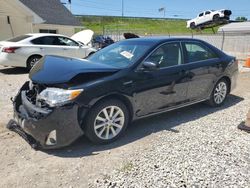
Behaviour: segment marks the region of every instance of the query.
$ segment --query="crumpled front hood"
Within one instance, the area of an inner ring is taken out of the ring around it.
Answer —
[[[104,73],[112,72],[116,72],[120,69],[118,69],[112,66],[96,63],[91,62],[87,60],[78,59],[62,57],[58,56],[44,56],[31,70],[29,76],[29,77],[34,83],[43,84],[60,84],[69,82],[69,81],[75,77],[80,74],[87,73],[99,73],[106,72]]]

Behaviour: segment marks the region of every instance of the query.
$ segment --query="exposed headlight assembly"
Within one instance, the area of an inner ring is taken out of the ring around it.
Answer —
[[[71,90],[62,89],[58,88],[47,88],[41,92],[37,97],[37,100],[42,100],[50,106],[50,107],[61,106],[65,104],[66,104],[74,99],[78,96],[79,96],[82,91],[83,93],[83,89]]]

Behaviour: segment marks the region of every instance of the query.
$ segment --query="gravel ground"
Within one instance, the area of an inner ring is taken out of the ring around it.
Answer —
[[[250,138],[249,134],[238,130],[236,126],[246,119],[246,113],[250,106],[250,76],[242,74],[240,80],[245,82],[234,92],[237,95],[231,95],[224,106],[216,110],[200,104],[166,114],[162,121],[167,120],[167,126],[174,129],[165,130],[157,133],[146,149],[134,152],[132,156],[124,162],[122,167],[102,176],[96,180],[92,187],[245,187],[250,187]]]
[[[204,104],[198,104],[135,122],[130,126],[123,137],[116,142],[108,145],[95,146],[84,138],[80,139],[71,146],[60,150],[44,151],[35,151],[22,139],[14,133],[7,131],[4,126],[12,115],[12,107],[9,97],[15,95],[18,89],[28,77],[24,70],[0,68],[0,76],[1,94],[0,103],[1,108],[0,115],[0,149],[0,187],[76,187],[202,187],[250,187],[250,135],[237,129],[237,125],[245,120],[247,112],[250,106],[250,72],[240,74],[238,87],[228,99],[223,107],[217,108],[212,108]]]
[[[15,96],[18,91],[22,85],[28,78],[27,72],[25,69],[17,68],[6,68],[0,67],[0,87],[1,85],[0,94],[0,108],[1,106],[0,115],[0,133],[6,131],[4,127],[8,121],[12,116],[12,106],[10,98]]]

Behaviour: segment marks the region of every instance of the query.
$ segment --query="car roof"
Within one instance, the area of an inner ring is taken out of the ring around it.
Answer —
[[[167,42],[182,41],[189,41],[204,42],[204,41],[198,39],[188,38],[182,37],[178,38],[160,37],[143,37],[142,38],[138,38],[128,39],[125,40],[129,41],[145,42],[148,42],[154,44],[162,43]]]
[[[66,36],[64,35],[59,34],[47,33],[29,33],[25,35],[29,35],[35,37],[48,36]]]

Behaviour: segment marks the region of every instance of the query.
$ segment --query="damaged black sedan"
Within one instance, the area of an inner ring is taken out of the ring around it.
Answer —
[[[229,56],[207,43],[199,40],[191,39],[143,38],[122,41],[109,46],[97,52],[86,60],[75,59],[56,56],[44,56],[32,69],[29,75],[30,81],[24,84],[13,101],[14,107],[14,119],[8,124],[8,128],[17,132],[36,147],[48,149],[66,146],[84,134],[95,143],[109,143],[117,139],[124,131],[129,123],[134,120],[164,112],[196,103],[206,101],[213,106],[219,106],[223,104],[227,96],[235,86],[238,72],[238,65],[234,57]]]

